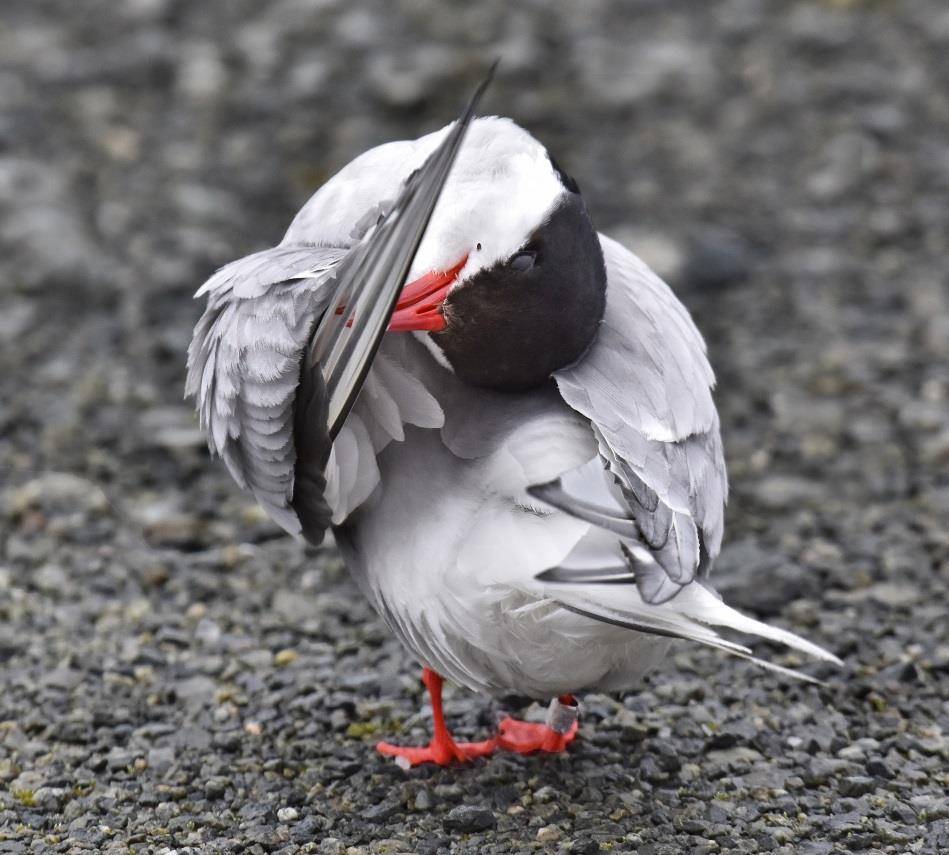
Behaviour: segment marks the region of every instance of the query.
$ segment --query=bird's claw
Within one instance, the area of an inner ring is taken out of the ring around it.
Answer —
[[[450,765],[457,762],[467,762],[491,754],[498,746],[498,738],[474,743],[457,743],[453,740],[443,740],[433,739],[429,746],[417,747],[403,747],[384,742],[377,743],[376,749],[384,755],[407,761],[410,767],[426,763],[432,763],[442,766]]]
[[[549,753],[562,753],[576,737],[578,730],[578,722],[574,721],[567,732],[560,732],[544,724],[522,721],[507,717],[500,724],[500,730],[497,740],[498,748],[513,753],[526,754],[541,751]]]

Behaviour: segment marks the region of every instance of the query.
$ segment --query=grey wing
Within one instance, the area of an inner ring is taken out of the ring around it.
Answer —
[[[376,420],[376,441],[401,437],[401,420],[419,424],[441,423],[438,403],[407,383],[395,384],[405,396],[403,410],[370,371],[416,253],[490,75],[479,86],[462,113],[424,163],[405,180],[395,201],[372,204],[361,222],[362,238],[354,248],[289,242],[222,267],[197,293],[208,296],[208,307],[198,323],[190,348],[186,394],[196,396],[200,419],[213,451],[222,456],[237,483],[250,489],[269,515],[289,532],[319,543],[329,522],[339,521],[355,496],[367,497],[377,474],[371,425]],[[359,413],[356,400],[365,385],[369,401]]]
[[[707,573],[722,544],[727,483],[718,419],[711,392],[714,380],[701,335],[675,294],[640,259],[616,242],[601,235],[608,281],[605,315],[594,344],[578,362],[554,374],[560,393],[568,404],[591,421],[603,463],[621,491],[629,517],[614,524],[634,523],[638,538],[664,573],[657,574],[628,555],[643,597],[652,603],[667,599],[697,577]],[[545,499],[570,511],[568,497],[549,487]]]
[[[303,473],[305,484],[321,479],[326,460],[309,461],[302,452],[301,459],[309,465],[297,473],[298,453],[294,439],[295,402],[299,391],[305,404],[296,408],[296,419],[309,413],[307,436],[326,420],[315,418],[310,409],[325,406],[325,394],[310,385],[322,381],[319,370],[301,377],[301,361],[313,329],[327,307],[333,292],[334,272],[348,249],[289,245],[266,250],[228,264],[211,277],[197,293],[208,296],[208,306],[197,324],[189,350],[186,395],[195,397],[201,425],[208,435],[210,450],[223,458],[236,483],[252,492],[271,518],[292,535],[304,532],[295,504],[308,502],[307,533],[325,530],[330,514],[319,485],[302,490],[294,503],[294,479]],[[318,445],[327,453],[328,441]]]

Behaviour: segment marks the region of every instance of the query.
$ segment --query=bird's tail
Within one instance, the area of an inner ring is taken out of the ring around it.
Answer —
[[[841,665],[841,660],[825,649],[789,631],[769,625],[745,615],[725,604],[715,592],[698,581],[687,585],[672,599],[660,604],[651,604],[643,601],[635,585],[623,584],[578,584],[550,582],[546,586],[546,594],[571,611],[605,623],[647,633],[691,640],[750,660],[770,670],[801,680],[814,683],[821,682],[810,676],[756,657],[750,648],[719,635],[717,628],[758,636],[802,652],[816,659]]]

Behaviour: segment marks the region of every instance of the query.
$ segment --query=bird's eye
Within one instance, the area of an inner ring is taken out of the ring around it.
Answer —
[[[509,263],[510,268],[515,271],[521,273],[529,270],[535,265],[536,256],[535,252],[526,251],[518,253],[512,257]]]

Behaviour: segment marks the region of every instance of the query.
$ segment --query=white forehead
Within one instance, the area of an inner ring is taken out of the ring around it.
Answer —
[[[470,254],[468,265],[460,272],[461,279],[514,253],[551,212],[560,196],[565,192],[542,144],[508,118],[482,117],[472,122],[410,271],[410,280],[431,270],[451,268],[463,255]],[[448,127],[413,141],[392,142],[372,149],[355,159],[315,193],[293,221],[283,243],[305,241],[344,246],[352,242],[353,230],[369,209],[396,196],[405,178],[423,163],[448,132]]]

